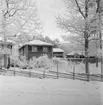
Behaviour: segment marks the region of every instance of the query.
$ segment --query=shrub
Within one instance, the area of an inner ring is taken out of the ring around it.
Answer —
[[[43,55],[38,58],[34,57],[31,59],[30,58],[29,64],[29,68],[33,69],[34,68],[43,68],[47,69],[51,68],[52,62],[53,61],[49,59],[47,55]]]
[[[19,56],[19,59],[17,63],[18,66],[23,69],[27,69],[28,65],[28,63],[25,56]]]
[[[54,64],[58,64],[61,63],[61,59],[59,58],[53,57],[52,60]]]
[[[35,68],[36,67],[37,59],[38,58],[34,57],[30,59],[28,68],[31,69]]]
[[[36,66],[38,68],[43,68],[41,67],[48,69],[50,68],[51,64],[52,61],[49,59],[47,55],[42,55],[44,56],[41,56],[37,59],[35,67]]]
[[[10,66],[12,67],[17,66],[17,61],[18,63],[19,58],[16,56],[11,55],[10,58]]]
[[[28,66],[27,62],[22,62],[24,61],[19,60],[19,62],[17,62],[17,66],[22,69],[27,69],[28,67]]]
[[[23,56],[15,57],[17,56],[10,56],[10,63],[11,67],[15,67],[13,66],[18,67],[19,67],[23,69],[26,69],[28,66],[28,64],[25,57]]]

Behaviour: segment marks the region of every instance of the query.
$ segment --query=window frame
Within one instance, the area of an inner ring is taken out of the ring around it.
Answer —
[[[46,47],[43,47],[43,52],[46,53],[48,52],[48,47],[44,46]]]
[[[38,52],[38,47],[36,46],[32,46],[31,52]]]

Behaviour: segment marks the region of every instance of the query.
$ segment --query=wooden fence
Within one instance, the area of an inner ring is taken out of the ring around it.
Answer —
[[[41,68],[44,69],[39,72],[37,71],[39,70],[35,70],[27,69],[29,70],[24,69],[20,70],[16,70],[15,67],[13,69],[9,69],[5,70],[7,69],[2,69],[1,67],[0,71],[0,75],[4,75],[17,76],[23,76],[37,78],[42,78],[40,79],[45,78],[52,78],[54,79],[63,78],[76,80],[91,81],[102,81],[103,77],[101,74],[91,74],[87,73],[89,74],[83,73],[77,73],[77,69],[74,63],[72,66],[74,66],[70,69],[72,70],[68,72],[63,73],[65,72],[60,71],[60,68],[61,70],[65,69],[64,66],[61,67],[61,64],[57,63],[59,64],[55,65],[55,69],[54,71],[52,70],[46,70],[45,68]],[[64,58],[60,60],[72,61],[70,60],[75,61],[75,59],[78,61],[78,58],[66,59],[68,58],[66,58],[64,60]],[[81,59],[82,62],[84,59]]]
[[[9,70],[1,69],[0,71],[0,75],[4,75],[15,76],[22,76],[36,78],[41,78],[39,79],[48,78],[56,79],[63,78],[76,80],[89,81],[101,81],[102,80],[101,77],[102,77],[99,73],[98,75],[96,74],[92,74],[78,73],[73,72],[65,73],[58,72],[58,73],[54,71],[37,72],[34,70],[35,71],[27,70],[26,71],[24,70],[19,71],[13,70]],[[89,75],[89,79],[88,77]]]

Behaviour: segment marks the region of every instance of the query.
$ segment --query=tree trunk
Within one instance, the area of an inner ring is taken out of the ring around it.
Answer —
[[[85,0],[85,30],[84,34],[85,42],[85,71],[87,74],[88,79],[87,77],[88,81],[89,79],[89,68],[88,55],[89,42],[88,39],[88,23],[87,25],[88,21],[88,0]]]
[[[88,44],[89,46],[88,38],[85,38],[85,71],[88,75],[89,71],[89,67],[88,54]]]
[[[8,59],[7,69],[11,68],[10,67],[10,57],[8,57],[7,61]]]
[[[101,29],[102,31],[101,27],[102,23],[101,25],[102,22],[101,17],[101,11],[102,13],[101,9],[101,5],[100,7],[101,0],[98,0],[97,5],[98,3],[98,11],[99,23],[99,31],[100,43],[100,49],[102,53],[102,34]],[[101,55],[100,63],[101,61],[101,81],[103,81],[103,52]]]
[[[98,57],[96,57],[96,67],[98,67]]]
[[[101,81],[103,81],[103,55],[102,57],[103,54],[101,54],[101,60],[100,58],[101,66]],[[100,32],[100,49],[102,52],[102,40],[101,29]]]
[[[4,54],[4,68],[7,69],[7,56],[8,55]]]
[[[98,67],[98,55],[95,56],[97,57],[95,58],[96,62],[96,67]],[[97,50],[98,48],[98,41],[96,41],[96,48]],[[98,53],[98,51],[96,50],[96,54],[99,54]]]

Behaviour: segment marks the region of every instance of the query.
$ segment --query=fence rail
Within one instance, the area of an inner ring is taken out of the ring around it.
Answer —
[[[86,73],[75,73],[71,72],[67,73],[58,72],[58,75],[57,72],[53,71],[46,71],[44,75],[44,72],[40,72],[38,73],[34,71],[36,70],[32,71],[29,71],[31,70],[25,71],[26,70],[22,71],[24,70],[19,71],[13,70],[9,70],[1,69],[0,71],[0,75],[4,75],[15,76],[22,76],[36,78],[41,78],[39,79],[46,78],[50,78],[54,79],[63,78],[77,80],[88,81],[88,78]],[[101,81],[101,77],[103,77],[99,74],[95,75],[97,74],[89,74],[89,81]]]

